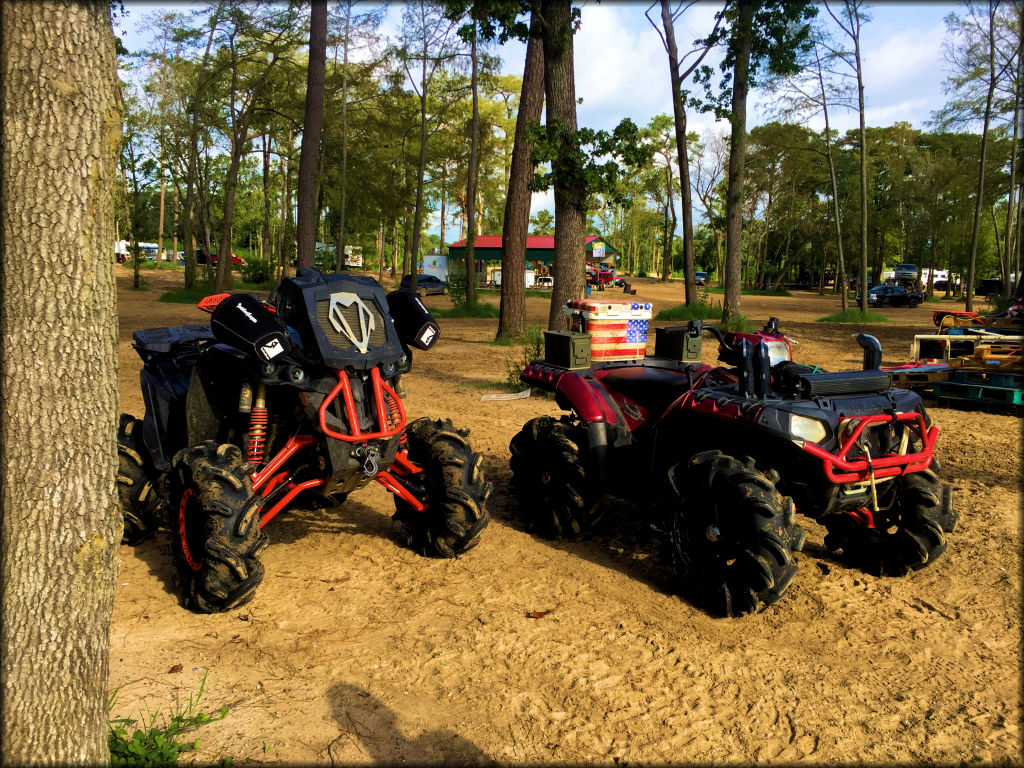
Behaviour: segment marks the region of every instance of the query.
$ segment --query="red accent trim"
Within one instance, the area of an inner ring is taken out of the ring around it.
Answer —
[[[288,472],[280,472],[268,480],[261,490],[260,495],[264,498],[268,497],[273,491],[277,487],[289,477]]]
[[[406,426],[406,415],[400,399],[391,387],[384,382],[377,368],[372,368],[371,373],[379,432],[363,433],[360,429],[351,387],[348,375],[343,371],[337,371],[338,383],[325,398],[319,408],[320,427],[327,436],[349,442],[363,442],[375,439],[387,439],[397,434]],[[351,434],[345,434],[331,430],[326,423],[326,409],[339,393],[343,394],[345,411]],[[390,428],[384,398],[385,394],[391,397],[399,413],[399,420],[396,426]]]
[[[180,499],[178,513],[178,533],[184,557],[187,564],[193,571],[199,571],[202,566],[202,562],[195,559],[192,554],[188,545],[187,537],[186,514],[190,501],[196,497],[195,489],[190,488],[186,488]]]
[[[618,411],[611,400],[609,395],[599,384],[590,382],[578,375],[563,375],[558,378],[555,391],[564,395],[578,413],[584,422],[607,422],[611,424],[619,423]]]
[[[296,435],[291,437],[283,449],[261,470],[252,474],[253,490],[257,491],[271,478],[279,471],[281,467],[295,452],[316,442],[315,438],[310,435]]]
[[[803,442],[802,449],[823,460],[826,477],[833,483],[862,482],[869,480],[872,467],[876,479],[909,474],[925,470],[932,462],[934,446],[940,429],[936,426],[927,427],[922,415],[917,412],[900,413],[892,417],[882,414],[841,419],[840,426],[849,422],[855,422],[856,426],[844,439],[837,454],[831,454],[813,443]],[[909,426],[922,439],[922,452],[902,455],[890,454],[872,459],[870,468],[867,459],[846,460],[846,454],[856,443],[868,425],[888,422],[909,422]]]
[[[408,450],[406,449],[396,453],[394,463],[391,469],[395,473],[401,475],[414,474],[423,472],[422,468],[418,466],[408,459]]]
[[[222,301],[231,296],[231,293],[221,293],[205,297],[198,302],[197,307],[201,310],[212,314],[216,308]]]
[[[846,514],[855,520],[860,525],[866,528],[872,529],[876,528],[873,518],[873,514],[871,510],[867,508],[861,508],[856,510],[844,510],[844,514]]]
[[[289,490],[284,497],[277,502],[271,509],[262,513],[260,521],[260,527],[262,528],[302,491],[321,486],[325,484],[326,480],[322,478],[308,480],[298,484],[288,483]]]
[[[417,511],[421,511],[427,508],[387,471],[381,471],[373,478],[390,492],[400,498],[411,506]]]

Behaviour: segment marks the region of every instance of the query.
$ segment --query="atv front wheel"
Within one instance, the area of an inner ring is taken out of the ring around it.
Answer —
[[[831,515],[821,521],[828,530],[824,543],[831,550],[842,550],[845,559],[852,565],[876,576],[904,576],[934,562],[946,549],[945,533],[954,532],[960,516],[952,507],[950,490],[938,479],[939,464],[934,460],[929,469],[894,479],[893,500],[890,508],[873,514],[874,527],[867,527],[864,520],[844,513]]]
[[[531,529],[548,538],[572,538],[598,520],[596,513],[602,497],[592,478],[588,481],[581,457],[581,448],[585,447],[585,435],[581,429],[543,415],[528,421],[510,443],[512,480],[521,513],[527,520]]]
[[[253,493],[250,475],[253,466],[245,462],[238,446],[207,441],[180,451],[173,459],[170,523],[172,553],[179,575],[186,607],[207,613],[222,612],[248,602],[263,579],[264,569],[258,558],[268,543],[267,535],[260,529],[260,499]]]
[[[742,461],[714,450],[696,454],[687,465],[677,464],[669,472],[669,481],[678,503],[671,525],[671,544],[679,591],[718,616],[737,616],[754,612],[780,600],[798,570],[792,554],[803,548],[804,531],[794,520],[794,501],[776,491],[777,471],[759,471],[751,459]]]
[[[155,471],[145,459],[141,436],[142,422],[129,414],[121,414],[117,437],[118,459],[117,487],[124,520],[122,543],[132,545],[140,543],[153,535],[157,526],[161,503],[155,487]]]
[[[494,486],[486,481],[482,469],[482,454],[473,451],[466,437],[468,430],[456,430],[451,421],[419,418],[406,427],[410,460],[423,471],[402,478],[402,484],[427,508],[419,512],[399,497],[395,496],[396,511],[394,519],[402,523],[410,546],[423,554],[452,558],[464,553],[478,544],[480,535],[491,519],[485,504]]]

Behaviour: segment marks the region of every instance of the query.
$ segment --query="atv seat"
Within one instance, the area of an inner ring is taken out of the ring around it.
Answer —
[[[601,378],[601,382],[609,389],[622,394],[642,406],[650,413],[660,415],[670,404],[689,390],[692,386],[687,372],[701,367],[701,363],[695,363],[691,366],[686,366],[681,370],[668,370],[660,368],[641,366],[622,367],[610,371]]]
[[[167,327],[139,330],[133,333],[133,344],[138,350],[157,355],[170,353],[179,349],[183,346],[197,346],[199,341],[213,340],[214,336],[208,324]]]

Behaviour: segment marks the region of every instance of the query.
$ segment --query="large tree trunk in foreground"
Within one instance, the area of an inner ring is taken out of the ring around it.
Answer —
[[[545,74],[545,90],[548,127],[558,126],[558,156],[568,159],[576,150],[577,121],[573,63],[573,40],[570,1],[566,0],[542,0],[541,7],[545,24],[543,38]],[[586,219],[584,205],[585,191],[577,173],[572,179],[556,175],[554,183],[555,219],[554,263],[553,268],[554,286],[549,314],[548,329],[560,330],[567,326],[562,310],[567,301],[583,297],[585,289],[585,245]]]
[[[316,176],[319,163],[320,138],[322,129],[325,80],[327,19],[326,0],[316,0],[312,3],[305,111],[297,187],[298,197],[298,209],[297,234],[298,250],[297,267],[313,267],[315,260],[317,196],[316,191]]]
[[[753,13],[752,0],[739,0],[737,27],[738,42],[734,72],[732,103],[732,124],[730,142],[729,171],[727,191],[725,285],[722,322],[726,323],[740,313],[742,254],[742,215],[744,168],[746,149],[746,108],[748,88],[748,74],[751,45]]]
[[[525,335],[525,256],[530,214],[531,194],[527,186],[533,171],[530,157],[534,146],[526,141],[525,132],[528,124],[539,122],[544,98],[544,73],[543,44],[540,38],[539,24],[534,15],[531,22],[512,156],[503,228],[501,268],[502,276],[498,337],[519,337]]]
[[[109,763],[107,695],[110,623],[122,526],[115,489],[118,397],[113,197],[122,120],[109,2],[82,2],[64,4],[16,2],[0,4],[0,49],[4,90],[0,197],[4,201],[0,289],[5,297],[0,314],[0,379],[4,416],[0,424],[2,636],[3,713],[0,735],[5,765]]]

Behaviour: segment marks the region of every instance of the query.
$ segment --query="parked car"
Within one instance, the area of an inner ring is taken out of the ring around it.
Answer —
[[[916,281],[918,277],[919,273],[918,267],[914,264],[910,263],[901,263],[896,266],[894,273],[894,278],[897,282],[905,280]]]
[[[868,306],[879,307],[889,304],[894,307],[905,306],[913,308],[919,305],[922,300],[922,294],[908,291],[905,287],[881,284],[868,290]],[[860,300],[859,292],[856,299]]]
[[[553,288],[553,277],[549,276],[540,276],[536,278],[535,287],[541,289],[545,289],[549,290]]]
[[[432,275],[427,275],[419,274],[417,277],[417,288],[426,295],[445,294],[449,292],[449,284]],[[404,275],[400,282],[400,288],[404,290],[410,290],[411,280],[411,275]]]
[[[695,281],[696,285],[702,286],[707,284],[707,272],[703,271],[696,271],[695,274]]]

